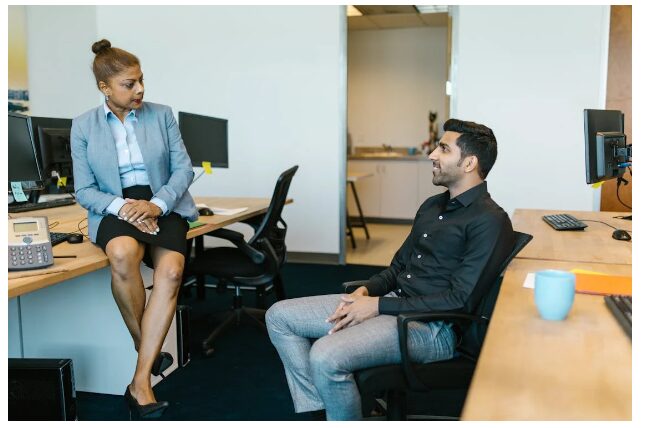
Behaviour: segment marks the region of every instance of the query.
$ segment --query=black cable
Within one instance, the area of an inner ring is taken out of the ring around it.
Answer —
[[[629,206],[622,201],[620,197],[619,192],[621,181],[622,180],[618,180],[616,190],[616,195],[619,202],[625,207],[631,210],[632,208],[633,207]]]
[[[578,219],[578,221],[585,222],[594,222],[603,224],[610,227],[615,230],[617,230],[619,229],[609,224],[602,221],[596,220],[582,219]],[[633,231],[629,230],[625,230],[625,231],[630,233]]]
[[[86,216],[85,218],[84,218],[78,222],[77,229],[78,227],[78,232],[84,236],[85,238],[90,239],[88,235],[83,232],[82,233],[82,229],[87,229],[88,227],[88,225],[85,226],[81,228],[81,224],[82,222],[87,220]]]

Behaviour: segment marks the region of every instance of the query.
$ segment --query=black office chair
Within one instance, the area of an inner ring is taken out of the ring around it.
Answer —
[[[264,215],[245,221],[256,231],[249,241],[245,241],[243,234],[232,230],[220,229],[207,235],[226,239],[238,247],[222,247],[209,249],[196,256],[190,264],[188,271],[195,276],[199,287],[205,287],[205,275],[215,277],[218,281],[218,288],[231,288],[235,290],[232,309],[227,313],[224,319],[202,343],[204,354],[210,356],[214,351],[213,344],[217,337],[233,324],[239,325],[242,319],[250,320],[263,331],[267,331],[264,323],[265,307],[265,295],[274,290],[277,300],[285,299],[285,294],[280,274],[280,270],[286,259],[285,237],[287,230],[287,226],[281,215],[292,179],[299,166],[294,166],[281,174],[277,181],[270,205]],[[244,307],[242,303],[242,290],[256,290],[259,308]]]
[[[401,364],[381,366],[360,370],[354,373],[355,379],[362,397],[364,416],[370,416],[374,401],[381,411],[385,413],[388,420],[422,419],[457,419],[457,417],[443,417],[412,415],[407,415],[407,396],[409,391],[420,392],[458,390],[465,390],[469,387],[491,315],[497,299],[504,271],[513,258],[533,239],[532,235],[514,231],[515,243],[512,251],[501,265],[496,280],[483,297],[473,313],[436,312],[428,313],[409,313],[399,314],[397,318],[399,342],[402,359]],[[407,348],[408,326],[410,321],[431,321],[442,320],[453,322],[459,335],[456,355],[453,359],[424,364],[411,363]],[[351,292],[368,281],[354,281],[344,284],[345,292]]]

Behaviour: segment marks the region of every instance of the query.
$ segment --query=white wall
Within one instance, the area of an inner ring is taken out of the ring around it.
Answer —
[[[145,77],[146,100],[171,105],[175,112],[184,111],[229,119],[229,169],[215,169],[213,174],[202,178],[190,188],[193,195],[270,197],[279,174],[292,165],[300,166],[288,193],[296,202],[285,208],[284,217],[289,225],[287,244],[290,251],[338,254],[342,240],[340,195],[345,185],[345,103],[345,83],[341,84],[345,71],[344,44],[344,7],[267,7],[189,6],[127,7],[99,6],[94,8],[94,17],[86,17],[76,45],[58,46],[62,50],[74,49],[73,57],[82,54],[85,58],[46,78],[55,88],[52,92],[40,91],[40,105],[57,106],[68,103],[66,96],[73,89],[60,86],[53,78],[65,73],[76,79],[76,90],[95,89],[90,69],[92,59],[91,44],[101,38],[107,38],[114,45],[130,51],[140,58]],[[46,66],[37,63],[42,55],[51,58],[45,51],[59,28],[31,29],[34,39],[39,39],[31,66]],[[46,13],[70,22],[69,32],[74,33],[76,18],[63,8],[50,8]],[[83,108],[76,105],[76,115],[100,102],[92,96]],[[86,27],[93,24],[94,30],[91,34]]]
[[[353,146],[377,146],[384,144],[395,146],[419,146],[428,139],[428,110],[439,112],[437,122],[440,126],[447,117],[445,102],[447,31],[446,27],[425,27],[381,30],[350,31],[348,37],[348,131],[351,135]]]
[[[26,6],[28,66],[28,73],[30,97],[30,113],[35,116],[72,118],[100,103],[100,98],[91,69],[91,45],[97,36],[95,8],[91,6]]]
[[[454,67],[452,117],[484,123],[493,129],[498,141],[498,159],[488,179],[490,192],[495,200],[511,214],[515,208],[535,208],[585,210],[595,209],[596,192],[585,183],[583,113],[584,108],[603,108],[608,32],[608,6],[533,6],[485,7],[459,6],[454,21],[453,55]]]

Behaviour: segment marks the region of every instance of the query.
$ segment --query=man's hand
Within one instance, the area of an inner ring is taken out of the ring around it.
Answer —
[[[145,200],[136,200],[127,198],[125,199],[126,203],[119,211],[119,217],[131,223],[140,222],[148,218],[157,218],[162,214],[162,210],[157,205]]]
[[[341,296],[341,302],[334,313],[327,319],[327,322],[335,322],[334,326],[329,332],[330,335],[344,328],[356,325],[379,314],[378,309],[379,297],[368,297],[368,291],[365,287],[361,287],[350,294]]]

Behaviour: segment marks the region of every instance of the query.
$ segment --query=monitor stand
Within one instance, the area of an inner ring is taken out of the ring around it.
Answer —
[[[38,190],[35,190],[31,191],[29,196],[28,198],[28,202],[32,203],[36,203],[35,204],[39,202],[40,193],[42,193]]]

